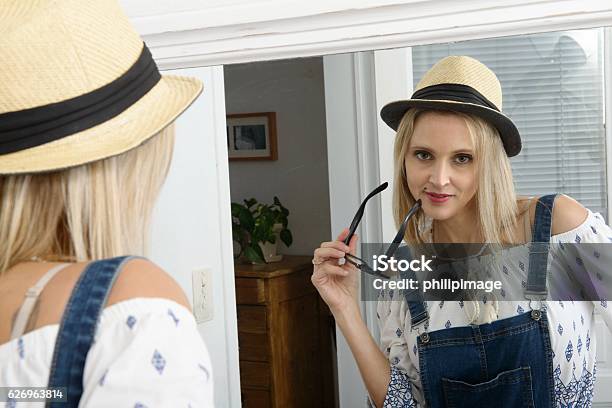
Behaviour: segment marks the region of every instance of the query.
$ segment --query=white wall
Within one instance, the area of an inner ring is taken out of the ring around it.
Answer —
[[[200,325],[199,330],[207,344],[212,359],[216,407],[240,407],[237,329],[232,251],[231,242],[231,218],[229,206],[229,186],[225,137],[225,118],[223,92],[223,72],[221,67],[178,70],[171,73],[199,77],[204,83],[204,93],[177,121],[175,150],[172,165],[165,185],[158,200],[153,219],[150,258],[174,277],[192,301],[192,270],[203,267],[212,268],[214,315],[212,320]]]
[[[241,113],[270,111],[276,112],[278,157],[276,161],[229,161],[231,196],[233,202],[243,203],[243,199],[254,197],[260,202],[272,204],[275,194],[290,212],[288,226],[293,236],[293,243],[289,248],[279,243],[279,253],[292,254],[309,254],[324,241],[330,238],[330,215],[325,121],[325,107],[322,57],[231,65],[225,66],[226,113]]]

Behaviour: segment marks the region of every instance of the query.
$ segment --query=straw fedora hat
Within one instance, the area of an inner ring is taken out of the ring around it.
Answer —
[[[382,120],[395,131],[407,110],[413,107],[427,109],[449,110],[471,114],[485,119],[497,129],[501,137],[508,158],[517,155],[521,149],[521,141],[519,132],[512,120],[502,113],[502,92],[500,83],[495,74],[482,63],[470,57],[464,56],[449,56],[437,62],[424,76],[416,87],[411,99],[392,102],[385,105],[380,112]]]
[[[19,0],[3,5],[0,14],[0,162],[0,174],[34,173],[68,168],[120,154],[138,146],[168,125],[193,102],[202,90],[202,84],[198,79],[176,76],[161,76],[148,49],[132,26],[116,0],[83,1],[79,0]]]

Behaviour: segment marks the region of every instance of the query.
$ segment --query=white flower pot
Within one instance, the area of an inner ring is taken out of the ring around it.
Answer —
[[[278,223],[274,225],[273,230],[276,238],[274,243],[267,242],[263,243],[260,242],[259,245],[263,253],[265,261],[269,263],[270,262],[277,262],[282,260],[283,254],[277,254],[278,243],[280,240],[279,234],[282,229],[282,224]]]

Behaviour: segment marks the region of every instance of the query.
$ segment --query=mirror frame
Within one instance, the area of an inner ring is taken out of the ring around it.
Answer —
[[[441,1],[437,0],[415,1],[363,0],[351,2],[350,7],[335,1],[330,4],[307,4],[298,1],[289,8],[284,0],[246,2],[240,1],[221,6],[213,4],[187,11],[174,11],[151,15],[138,3],[125,0],[124,5],[138,31],[142,34],[162,70],[311,56],[384,49],[540,32],[607,26],[612,26],[612,3],[599,0],[554,0],[536,2],[532,0],[496,0],[494,7],[489,0]]]

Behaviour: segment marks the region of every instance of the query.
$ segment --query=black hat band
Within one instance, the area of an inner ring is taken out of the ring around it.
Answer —
[[[421,89],[417,91],[412,95],[411,99],[432,100],[449,100],[458,102],[462,102],[480,105],[494,110],[499,112],[499,110],[496,106],[480,93],[470,86],[459,84],[440,84],[436,85],[432,85]]]
[[[143,49],[138,59],[124,74],[108,84],[89,93],[63,101],[33,108],[0,114],[0,154],[10,153],[41,145],[86,130],[111,119],[126,110],[153,88],[162,78],[148,48],[143,43]]]

